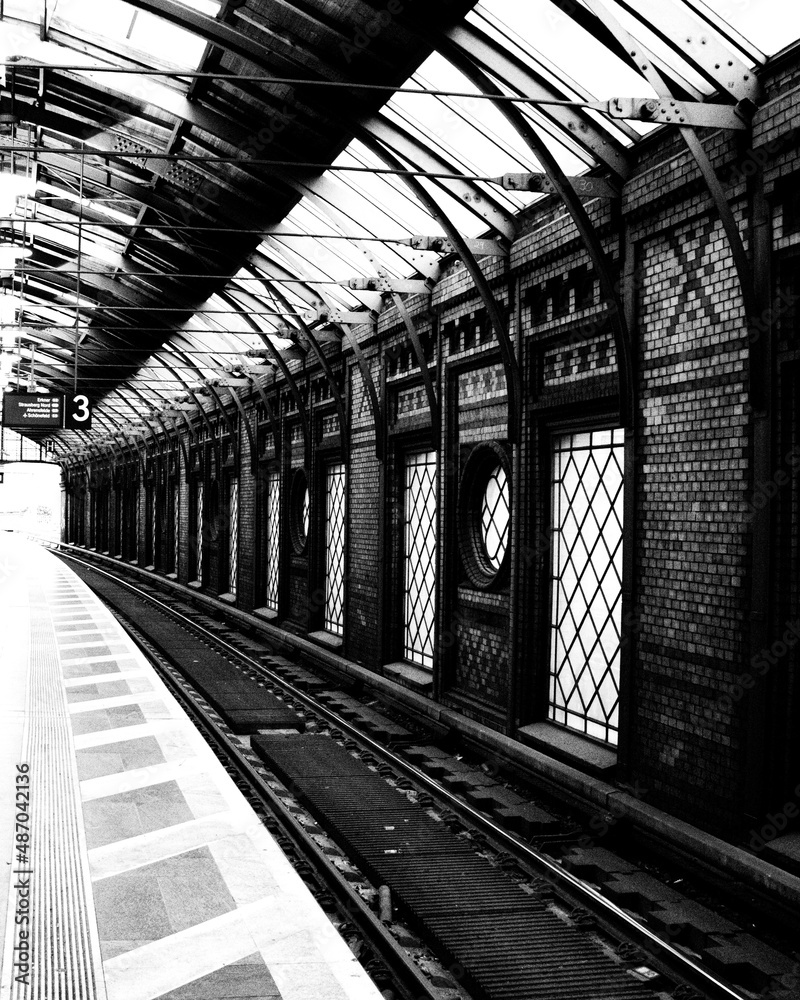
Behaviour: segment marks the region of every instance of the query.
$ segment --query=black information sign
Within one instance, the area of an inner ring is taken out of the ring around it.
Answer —
[[[92,424],[92,407],[91,402],[85,394],[76,394],[66,397],[64,413],[64,429],[90,429]]]
[[[64,398],[61,394],[5,393],[1,395],[3,400],[3,426],[13,429],[48,429],[61,428],[63,424],[63,408]]]

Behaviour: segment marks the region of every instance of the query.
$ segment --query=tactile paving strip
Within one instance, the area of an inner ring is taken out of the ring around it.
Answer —
[[[96,930],[92,922],[93,910],[88,872],[83,868],[85,859],[69,718],[56,651],[55,634],[41,587],[31,594],[31,657],[27,708],[26,761],[30,767],[30,847],[27,864],[19,853],[15,854],[15,872],[28,870],[30,874],[17,874],[12,886],[11,920],[20,908],[22,893],[15,885],[29,888],[28,924],[17,925],[15,933],[7,933],[2,995],[14,1000],[104,1000],[106,993],[103,980],[94,973],[103,967]],[[23,976],[20,932],[28,930],[29,973]]]
[[[386,884],[406,917],[462,974],[466,989],[488,1000],[652,1000],[652,992],[632,978],[604,952],[590,936],[565,924],[537,899],[527,894],[503,871],[484,858],[332,740],[314,735],[285,737],[274,735],[253,737],[252,748],[292,790],[377,885]],[[337,803],[336,788],[342,788],[344,799]]]

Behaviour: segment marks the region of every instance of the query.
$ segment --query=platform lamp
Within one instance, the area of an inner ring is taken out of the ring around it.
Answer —
[[[5,391],[10,379],[14,361],[13,349],[16,345],[18,340],[18,331],[16,323],[16,315],[18,300],[15,295],[7,295],[4,288],[4,294],[0,295],[0,392]]]
[[[15,212],[17,200],[22,197],[29,197],[34,195],[36,190],[36,183],[34,179],[22,174],[1,172],[0,177],[0,218],[10,219]]]

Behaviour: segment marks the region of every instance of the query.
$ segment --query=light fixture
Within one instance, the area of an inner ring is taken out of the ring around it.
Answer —
[[[18,295],[12,292],[0,295],[0,346],[12,346],[17,338],[18,332],[16,321],[17,317],[17,312],[21,305]]]
[[[17,198],[35,195],[36,183],[33,179],[23,175],[8,173],[0,173],[0,217],[7,217],[12,215],[16,208]]]
[[[0,243],[0,268],[4,268],[13,261],[23,258],[29,258],[33,252],[31,248],[11,243]]]

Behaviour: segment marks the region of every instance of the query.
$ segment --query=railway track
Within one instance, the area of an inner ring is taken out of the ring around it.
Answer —
[[[62,552],[103,599],[109,602],[160,665],[166,679],[305,875],[313,874],[324,902],[334,900],[372,958],[366,964],[388,996],[442,1000],[470,995],[477,1000],[606,1000],[707,997],[745,1000],[755,994],[731,985],[548,856],[484,815],[415,764],[398,748],[418,743],[425,735],[384,720],[368,727],[342,713],[342,698],[331,697],[330,685],[272,653],[246,652],[214,622],[172,599],[140,587]],[[233,694],[226,705],[218,685],[220,659],[227,664],[225,687]],[[436,960],[430,961],[420,940],[431,946]],[[392,904],[402,920],[393,920]]]

